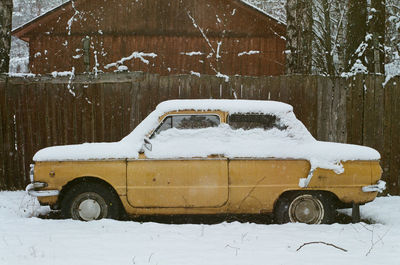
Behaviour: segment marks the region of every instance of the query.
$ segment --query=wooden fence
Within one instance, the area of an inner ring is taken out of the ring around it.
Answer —
[[[268,99],[286,102],[294,106],[295,113],[317,139],[366,145],[378,149],[382,156],[382,166],[384,170],[384,180],[388,182],[388,193],[393,194],[400,194],[400,78],[393,78],[384,86],[385,77],[372,75],[347,78],[332,78],[317,76],[241,77],[231,77],[228,81],[212,76],[164,76],[140,73],[128,74],[105,74],[97,77],[91,76],[59,77],[55,78],[47,76],[26,78],[10,77],[0,77],[0,188],[9,190],[22,189],[29,181],[29,165],[35,152],[47,146],[99,141],[117,141],[130,132],[160,102],[168,99],[185,98],[234,98],[255,99]]]

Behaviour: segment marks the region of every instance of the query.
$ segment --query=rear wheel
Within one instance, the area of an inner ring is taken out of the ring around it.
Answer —
[[[275,218],[278,223],[283,223],[294,222],[312,224],[324,224],[331,223],[334,219],[335,212],[335,208],[332,200],[330,196],[326,194],[322,193],[315,193],[295,192],[282,196],[278,201],[275,208]]]
[[[103,219],[104,218],[115,219],[119,219],[121,210],[119,198],[111,188],[99,183],[88,182],[84,182],[74,186],[69,190],[68,190],[63,199],[61,207],[61,213],[64,218],[71,218],[77,220],[87,221]]]

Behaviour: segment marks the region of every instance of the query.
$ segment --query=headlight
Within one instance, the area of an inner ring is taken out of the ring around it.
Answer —
[[[30,164],[30,173],[29,173],[31,184],[34,180],[34,164]]]

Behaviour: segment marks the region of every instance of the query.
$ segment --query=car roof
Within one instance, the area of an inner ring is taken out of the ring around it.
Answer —
[[[293,111],[293,107],[288,104],[276,101],[264,100],[240,100],[218,99],[204,99],[186,100],[188,99],[181,100],[170,100],[162,102],[157,106],[156,110],[163,113],[175,111],[187,110],[206,111],[213,110],[217,110],[224,111],[230,113],[262,113],[266,114],[277,113],[282,113],[289,112]]]

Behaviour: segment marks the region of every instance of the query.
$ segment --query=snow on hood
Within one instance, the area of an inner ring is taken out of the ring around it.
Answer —
[[[155,110],[151,113],[127,136],[117,143],[87,143],[78,145],[58,146],[43,149],[36,153],[33,159],[35,161],[85,160],[108,159],[133,159],[138,158],[138,152],[142,147],[144,138],[159,124],[159,117],[170,111],[189,110],[220,110],[232,113],[260,113],[276,115],[287,128],[283,130],[275,129],[266,131],[262,129],[244,130],[232,130],[227,124],[222,124],[218,127],[214,128],[183,130],[172,129],[162,132],[151,140],[153,151],[145,150],[147,157],[156,159],[175,158],[205,157],[212,155],[219,154],[229,158],[240,157],[295,159],[304,159],[310,161],[312,169],[317,167],[335,170],[338,174],[344,171],[341,162],[352,160],[380,160],[379,152],[371,148],[360,146],[316,141],[299,120],[295,116],[290,105],[283,103],[271,101],[231,100],[173,100],[160,103]]]
[[[58,161],[81,160],[90,160],[113,159],[124,159],[130,157],[137,157],[137,151],[133,152],[129,150],[129,146],[120,142],[114,143],[88,143],[73,145],[58,146],[54,146],[46,148],[40,150],[34,155],[33,160],[36,161]]]

